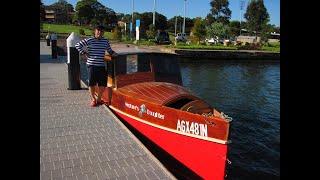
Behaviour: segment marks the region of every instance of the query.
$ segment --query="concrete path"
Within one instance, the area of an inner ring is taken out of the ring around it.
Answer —
[[[76,180],[89,179],[131,179],[175,179],[162,165],[105,106],[101,106],[94,108],[89,106],[90,97],[87,89],[79,90],[67,90],[68,82],[67,66],[65,63],[65,57],[60,57],[56,60],[51,60],[50,47],[47,47],[45,42],[40,42],[40,179],[72,179]]]

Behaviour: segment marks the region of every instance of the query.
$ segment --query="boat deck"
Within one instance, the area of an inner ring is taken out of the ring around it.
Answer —
[[[77,90],[67,90],[68,82],[67,66],[65,63],[65,57],[54,60],[51,59],[50,50],[51,47],[47,47],[45,42],[40,42],[40,144],[40,179],[101,179],[175,179],[164,167],[132,134],[111,112],[107,107],[103,106],[92,108],[89,105],[89,93],[87,89]]]

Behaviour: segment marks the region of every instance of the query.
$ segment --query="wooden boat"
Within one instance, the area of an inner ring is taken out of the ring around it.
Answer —
[[[108,85],[113,92],[105,91],[102,98],[105,101],[111,100],[110,108],[123,120],[128,123],[147,138],[169,154],[202,179],[213,179],[215,180],[224,179],[226,166],[230,118],[219,112],[199,97],[195,96],[188,90],[182,86],[182,80],[178,60],[176,56],[172,54],[152,53],[123,53],[115,58],[106,55],[108,74]]]

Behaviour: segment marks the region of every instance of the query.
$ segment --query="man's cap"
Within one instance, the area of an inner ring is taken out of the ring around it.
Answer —
[[[95,29],[102,31],[104,31],[104,29],[105,29],[103,25],[97,25],[96,24]]]

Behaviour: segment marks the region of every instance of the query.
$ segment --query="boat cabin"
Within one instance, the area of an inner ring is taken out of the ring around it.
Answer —
[[[167,82],[182,85],[182,81],[179,64],[177,57],[173,54],[155,53],[122,53],[118,56],[113,58],[113,61],[107,61],[108,75],[108,86],[110,86],[117,89],[130,84],[145,82]]]
[[[106,62],[108,71],[108,86],[125,94],[130,94],[135,97],[141,97],[157,104],[198,114],[214,114],[213,109],[209,104],[195,96],[185,88],[183,87],[178,57],[174,54],[158,53],[120,53],[119,56],[115,57]]]

